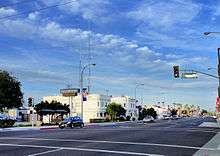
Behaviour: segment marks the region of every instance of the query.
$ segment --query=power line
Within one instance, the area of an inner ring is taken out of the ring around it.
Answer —
[[[8,4],[4,5],[1,5],[0,7],[9,7],[21,4],[25,3],[29,3],[34,1],[38,1],[36,0],[24,0],[22,1],[21,1],[13,3],[6,5]]]
[[[34,12],[38,12],[53,8],[55,8],[61,6],[67,5],[72,3],[77,1],[75,0],[74,0],[64,3],[53,5],[45,7],[38,9],[37,9],[30,11],[26,11],[16,14],[5,16],[0,18],[0,20],[8,19],[11,18],[26,14],[28,14]]]

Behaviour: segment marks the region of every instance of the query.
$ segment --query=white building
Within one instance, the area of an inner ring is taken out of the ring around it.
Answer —
[[[131,118],[136,118],[137,120],[138,116],[138,110],[136,106],[137,106],[137,102],[136,104],[135,99],[131,98],[128,96],[120,96],[116,97],[112,97],[111,99],[111,102],[114,102],[121,105],[125,110],[126,108],[126,116],[131,116]]]
[[[164,115],[169,116],[170,115],[170,111],[168,106],[164,106],[154,105],[145,105],[145,107],[143,107],[147,109],[152,108],[157,112],[158,118],[162,118]]]
[[[83,121],[85,122],[89,122],[90,120],[91,119],[104,118],[106,114],[106,110],[107,106],[111,101],[110,97],[105,95],[93,94],[89,94],[87,97],[87,101],[84,101],[83,104]],[[81,95],[79,95],[75,97],[54,96],[47,96],[43,97],[43,101],[47,101],[50,102],[54,100],[55,101],[57,101],[63,104],[67,104],[70,105],[70,115],[73,116],[77,115],[81,116]]]

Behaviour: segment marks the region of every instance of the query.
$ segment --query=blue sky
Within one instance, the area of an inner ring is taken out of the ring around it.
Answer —
[[[144,102],[149,104],[164,100],[168,104],[175,102],[199,105],[204,108],[214,110],[217,91],[217,80],[201,75],[196,79],[192,80],[174,79],[172,73],[172,65],[180,65],[180,69],[196,69],[216,75],[216,71],[207,71],[207,67],[216,67],[217,61],[217,55],[216,50],[220,45],[220,35],[203,36],[203,32],[208,31],[220,31],[220,2],[209,0],[159,0],[134,0],[130,1],[126,0],[95,0],[91,1],[87,0],[77,0],[73,1],[69,0],[32,0],[12,5],[20,1],[14,0],[5,0],[0,3],[0,53],[1,57],[0,62],[1,69],[8,70],[22,82],[22,87],[25,97],[32,96],[39,100],[46,95],[54,95],[59,94],[59,89],[64,88],[70,83],[73,87],[79,87],[79,59],[81,54],[84,63],[86,65],[89,51],[89,35],[90,37],[92,62],[94,62],[98,65],[92,69],[91,80],[93,93],[104,93],[108,89],[110,94],[115,95],[127,95],[134,96],[134,88],[136,83],[142,83],[146,84],[138,90],[137,94],[139,98],[143,94]],[[41,11],[36,10],[57,4],[61,4],[72,1],[67,5],[62,5]],[[9,16],[18,14],[26,12],[18,16],[8,17]],[[87,83],[88,73],[86,73],[86,78],[85,83]]]

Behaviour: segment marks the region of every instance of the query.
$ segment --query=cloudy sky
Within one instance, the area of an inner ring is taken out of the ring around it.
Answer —
[[[109,94],[116,95],[125,95],[134,96],[135,83],[144,83],[145,85],[137,90],[137,95],[139,98],[143,95],[145,103],[151,104],[160,101],[165,101],[167,105],[174,102],[181,103],[186,103],[198,105],[205,108],[214,110],[217,91],[217,80],[203,75],[199,75],[198,79],[189,80],[183,79],[173,79],[172,65],[180,65],[181,70],[190,69],[198,70],[216,75],[216,70],[208,71],[207,68],[212,67],[216,68],[217,62],[217,55],[216,50],[220,45],[220,35],[203,36],[203,32],[208,31],[220,31],[220,2],[209,0],[137,0],[51,0],[5,0],[0,2],[0,53],[1,57],[0,62],[1,69],[8,71],[18,78],[22,83],[22,89],[26,98],[32,96],[39,100],[46,95],[55,95],[59,94],[59,89],[64,88],[68,86],[79,87],[79,61],[81,57],[83,64],[88,63],[89,58],[98,65],[91,69],[91,91],[94,93],[105,93],[109,89]],[[88,84],[88,71],[85,74],[85,83]]]

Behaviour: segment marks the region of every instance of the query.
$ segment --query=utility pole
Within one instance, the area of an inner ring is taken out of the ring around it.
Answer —
[[[137,101],[136,98],[137,98],[136,95],[137,89],[139,86],[143,86],[144,84],[137,83],[135,87],[135,106]]]
[[[88,36],[89,34],[88,39],[88,63],[91,64],[92,57],[91,54],[91,23],[89,19],[88,21],[88,26],[89,32]],[[89,71],[88,80],[88,93],[90,93],[91,87],[91,68],[89,65],[88,70],[89,70],[88,73]]]
[[[80,84],[81,98],[81,117],[83,121],[83,75],[86,68],[92,66],[96,66],[96,64],[88,64],[84,66],[81,71],[80,76]]]
[[[220,98],[220,48],[217,49],[217,53],[218,57],[217,55],[218,61],[218,69],[217,67],[218,71],[218,80],[219,78],[218,87],[218,98]],[[209,36],[207,35],[214,34],[220,34],[220,32],[204,32],[204,35]]]
[[[108,97],[109,90],[106,90],[106,94]]]

